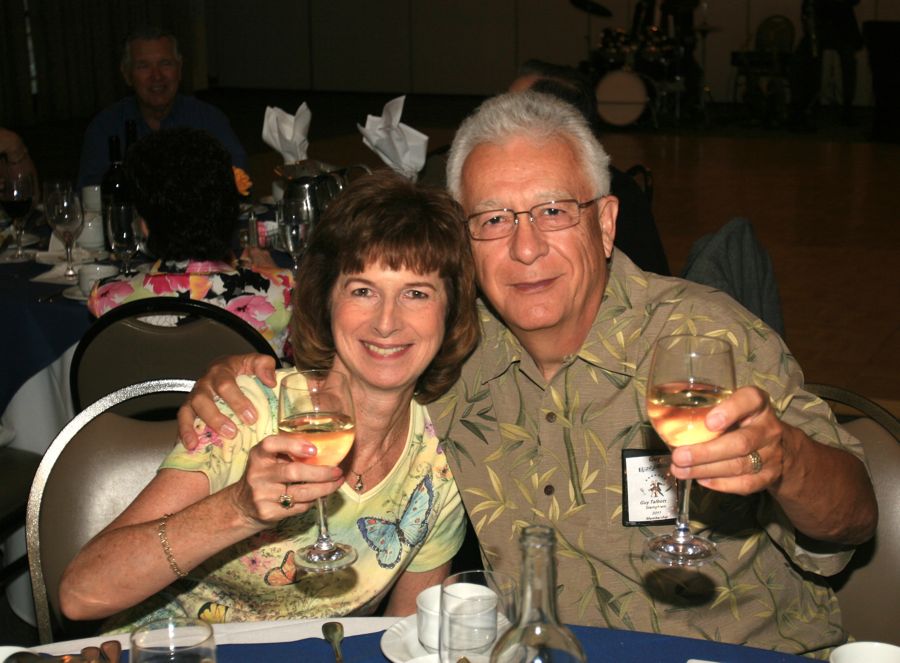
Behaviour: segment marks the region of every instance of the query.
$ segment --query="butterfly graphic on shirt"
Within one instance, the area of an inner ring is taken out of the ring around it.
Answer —
[[[271,569],[264,575],[264,582],[271,586],[285,586],[299,582],[298,571],[294,557],[294,551],[287,551],[280,566]]]
[[[389,520],[374,516],[365,516],[357,520],[357,525],[367,545],[376,552],[376,558],[381,568],[393,568],[400,560],[404,543],[412,549],[424,541],[429,528],[428,521],[433,507],[434,495],[430,472],[416,486],[399,520]]]
[[[208,623],[225,623],[227,614],[230,607],[218,603],[210,602],[205,602],[198,611],[197,617],[202,620]]]

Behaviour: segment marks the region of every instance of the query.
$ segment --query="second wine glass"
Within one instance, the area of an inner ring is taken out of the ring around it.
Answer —
[[[4,172],[0,172],[0,204],[12,221],[16,246],[16,251],[3,257],[5,262],[23,262],[33,258],[33,253],[26,252],[23,247],[23,239],[27,217],[31,210],[33,198],[33,179],[29,173],[14,173],[11,168],[7,167]]]
[[[706,415],[720,402],[731,395],[735,387],[734,364],[730,345],[722,339],[704,336],[674,335],[660,338],[656,345],[647,384],[647,414],[659,437],[671,448],[702,443],[715,439],[720,433],[709,430],[705,423]],[[691,533],[689,521],[689,510],[691,479],[676,481],[677,510],[675,532],[651,538],[647,542],[647,552],[657,562],[670,566],[699,566],[715,558],[718,554],[715,542]]]
[[[55,235],[64,243],[66,258],[66,269],[64,273],[65,278],[73,281],[77,279],[77,273],[74,267],[73,256],[73,248],[75,240],[81,231],[83,223],[83,213],[80,199],[78,195],[71,191],[61,192],[52,207],[52,213],[49,214],[48,219]]]
[[[344,375],[336,372],[309,370],[290,374],[283,379],[280,386],[278,424],[281,433],[300,436],[316,446],[318,455],[301,459],[308,464],[338,466],[350,451],[355,437],[355,415],[348,380]],[[357,554],[352,546],[332,540],[328,530],[324,498],[317,498],[318,535],[315,543],[300,551],[294,558],[299,567],[316,572],[329,572],[348,566],[356,560]]]
[[[109,203],[104,208],[104,212],[107,235],[111,251],[116,260],[120,263],[120,274],[128,276],[135,274],[131,267],[131,261],[138,252],[140,238],[139,219],[132,204],[122,203]]]

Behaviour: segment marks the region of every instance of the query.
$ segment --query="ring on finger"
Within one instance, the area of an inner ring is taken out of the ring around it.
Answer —
[[[751,474],[758,474],[762,470],[763,464],[760,454],[756,451],[753,451],[748,454],[748,458],[750,462],[751,466]]]
[[[286,510],[292,508],[293,504],[293,497],[286,492],[285,492],[280,495],[278,499],[278,503]],[[287,485],[284,490],[287,491]]]

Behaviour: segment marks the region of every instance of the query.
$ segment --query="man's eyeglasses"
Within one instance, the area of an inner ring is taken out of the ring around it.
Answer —
[[[540,232],[552,232],[566,229],[578,224],[582,210],[597,202],[600,197],[583,202],[572,199],[567,199],[542,203],[536,205],[527,210],[517,211],[507,208],[477,212],[467,217],[467,225],[470,236],[476,240],[491,240],[498,239],[511,235],[519,223],[519,216],[526,213]]]

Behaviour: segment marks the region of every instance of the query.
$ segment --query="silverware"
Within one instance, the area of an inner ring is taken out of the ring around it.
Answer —
[[[100,663],[101,657],[101,653],[99,647],[94,646],[83,647],[80,653],[83,659],[89,663]]]
[[[343,659],[341,649],[341,642],[344,636],[344,630],[342,624],[338,622],[327,622],[322,625],[322,632],[325,639],[331,643],[334,653],[336,663],[343,663]]]

